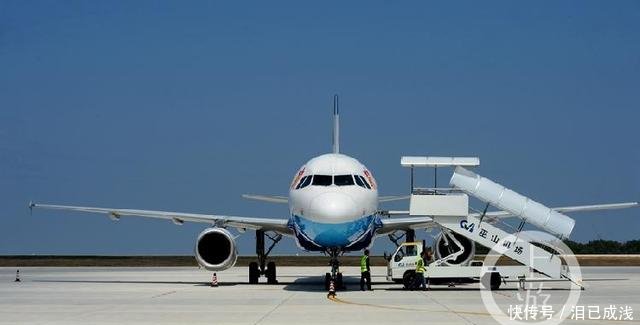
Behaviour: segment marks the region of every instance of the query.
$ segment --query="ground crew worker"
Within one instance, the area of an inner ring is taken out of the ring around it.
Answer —
[[[365,248],[364,254],[361,258],[360,263],[361,272],[360,287],[362,291],[365,291],[364,285],[366,279],[367,285],[367,289],[371,291],[372,290],[371,285],[370,267],[369,258],[369,250]]]
[[[427,290],[424,274],[426,270],[425,263],[424,259],[426,255],[426,251],[423,250],[417,260],[415,274],[416,274],[417,280],[420,284],[420,288],[423,290]]]

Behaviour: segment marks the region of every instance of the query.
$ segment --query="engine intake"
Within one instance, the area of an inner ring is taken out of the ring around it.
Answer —
[[[442,264],[447,265],[467,265],[475,257],[475,243],[469,239],[456,233],[442,231],[435,241],[435,259],[439,260],[458,252],[463,248],[465,250],[456,257],[444,260]]]
[[[198,237],[195,248],[195,256],[197,261],[201,266],[210,271],[221,271],[229,268],[235,265],[237,258],[237,250],[234,238],[228,230],[218,227],[205,229]]]

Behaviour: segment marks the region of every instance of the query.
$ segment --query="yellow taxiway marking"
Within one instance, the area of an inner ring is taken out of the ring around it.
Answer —
[[[464,314],[468,315],[483,316],[488,316],[504,318],[508,318],[508,316],[504,314],[493,314],[486,312],[459,311],[455,310],[435,310],[415,308],[395,306],[386,305],[382,305],[363,303],[354,302],[341,299],[336,296],[327,296],[328,300],[338,303],[352,305],[369,307],[376,308],[397,310],[418,312],[443,313]],[[633,321],[615,320],[606,320],[584,319],[583,321],[612,322],[638,323],[638,321],[632,320]],[[568,317],[566,320],[570,320]]]
[[[328,296],[328,299],[334,302],[345,304],[363,306],[375,308],[389,309],[396,310],[410,311],[429,312],[445,312],[449,313],[451,312],[455,313],[475,315],[488,316],[493,316],[489,313],[478,312],[462,311],[447,311],[439,310],[425,309],[405,307],[396,306],[382,305],[363,303],[354,302],[341,299],[335,296]],[[501,316],[500,314],[496,316]]]

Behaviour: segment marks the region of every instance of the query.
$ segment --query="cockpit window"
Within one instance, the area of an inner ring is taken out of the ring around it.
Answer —
[[[364,188],[371,189],[370,185],[367,182],[363,176],[358,175],[354,175],[354,176],[356,180],[357,185],[358,185]]]
[[[312,175],[309,175],[302,178],[299,183],[296,187],[296,189],[300,189],[305,187],[309,185],[310,184],[312,179]]]
[[[313,178],[312,185],[325,186],[329,186],[331,185],[333,181],[332,176],[328,175],[314,175]]]
[[[298,183],[296,187],[295,188],[295,189],[299,189],[300,188],[302,183],[306,180],[308,176],[305,176],[301,178]]]
[[[338,186],[343,186],[354,185],[354,181],[352,175],[335,175],[334,178],[334,184]]]
[[[311,183],[312,179],[312,175],[308,175],[306,180],[301,184],[300,188],[302,188],[306,187]]]

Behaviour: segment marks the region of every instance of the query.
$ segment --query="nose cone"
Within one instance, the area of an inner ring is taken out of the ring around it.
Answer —
[[[349,221],[359,217],[361,217],[361,211],[358,211],[356,204],[352,198],[346,194],[331,192],[329,193],[324,193],[318,196],[311,201],[309,216],[318,221],[332,223],[339,223]]]

